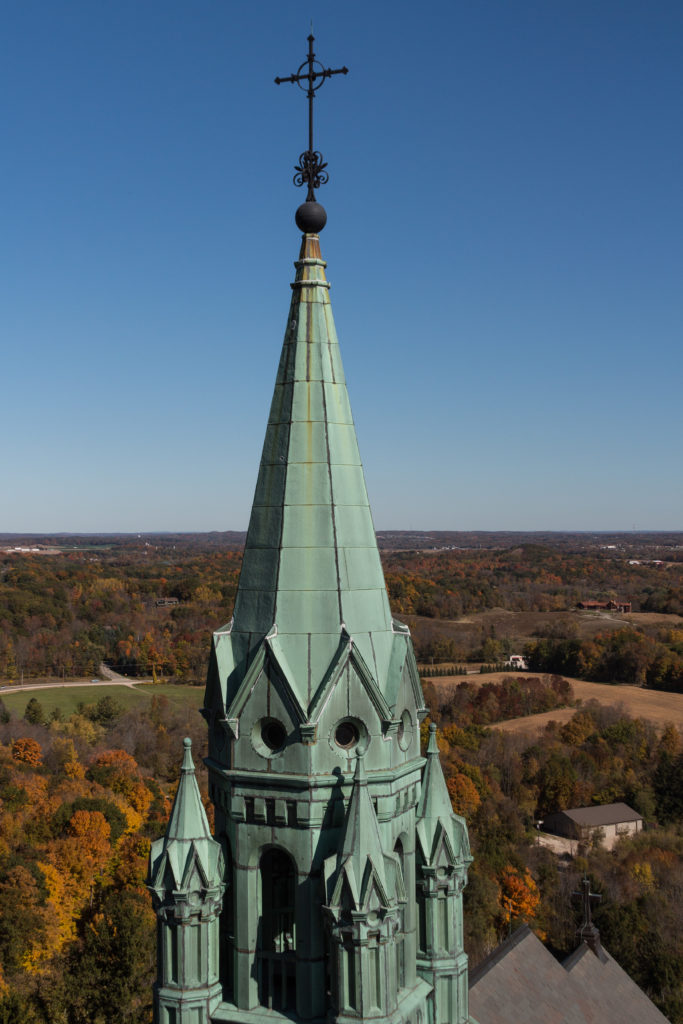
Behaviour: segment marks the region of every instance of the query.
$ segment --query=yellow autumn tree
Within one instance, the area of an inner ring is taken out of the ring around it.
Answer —
[[[47,930],[44,943],[34,945],[31,958],[31,966],[34,970],[52,953],[56,953],[75,936],[75,924],[82,908],[78,888],[72,875],[47,861],[38,861],[37,866],[43,876],[47,893],[47,906],[52,912],[51,916],[53,927]]]
[[[135,887],[143,891],[151,842],[148,838],[138,834],[124,836],[118,845],[114,875],[116,884],[122,887],[131,888]]]
[[[71,779],[82,779],[85,775],[85,769],[79,760],[78,753],[72,739],[66,736],[58,736],[53,742],[53,756],[57,762],[57,768],[58,772]]]
[[[447,786],[453,810],[470,822],[482,802],[473,781],[462,773],[458,772],[447,779]]]
[[[68,916],[68,897],[72,894],[75,905],[81,907],[91,896],[96,878],[104,872],[111,857],[110,826],[101,811],[76,810],[66,826],[66,837],[57,841],[49,848],[46,860],[54,866],[56,870],[66,876],[65,887],[62,897],[64,902],[64,913]],[[57,900],[61,897],[53,881],[53,891]]]

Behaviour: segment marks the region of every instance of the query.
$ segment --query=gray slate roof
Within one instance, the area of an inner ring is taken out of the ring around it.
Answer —
[[[642,820],[642,816],[623,802],[604,805],[596,805],[565,810],[561,812],[580,825],[590,827],[597,827],[603,825],[609,825],[631,821]]]
[[[472,1021],[476,1024],[613,1024],[669,1024],[664,1016],[604,949],[601,961],[584,943],[561,965],[525,924],[503,943],[470,974],[469,1004]]]

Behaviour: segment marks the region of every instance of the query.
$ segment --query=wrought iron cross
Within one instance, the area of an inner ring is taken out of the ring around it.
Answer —
[[[308,150],[300,155],[293,180],[296,186],[308,185],[307,201],[315,201],[314,190],[328,181],[327,166],[320,152],[315,150],[313,144],[313,105],[316,91],[320,88],[325,79],[337,74],[348,74],[348,68],[344,67],[337,69],[325,68],[316,60],[313,48],[314,37],[311,33],[308,37],[309,46],[307,58],[299,67],[296,73],[283,78],[276,77],[274,81],[278,85],[287,82],[295,83],[303,90],[307,92],[309,117]]]
[[[584,912],[584,919],[580,931],[582,935],[585,930],[589,930],[593,928],[591,912],[591,900],[598,901],[602,898],[600,894],[595,894],[590,891],[590,880],[585,876],[582,881],[582,892],[574,891],[571,896],[581,898],[583,902]]]

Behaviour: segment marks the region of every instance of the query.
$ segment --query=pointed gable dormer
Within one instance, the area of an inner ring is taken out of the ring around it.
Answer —
[[[362,753],[358,753],[352,792],[340,844],[335,884],[330,903],[331,908],[338,909],[342,906],[342,895],[345,890],[352,896],[354,911],[366,911],[371,907],[385,911],[396,905],[404,896],[400,871],[396,871],[396,857],[392,854],[386,854],[383,848],[377,818],[369,791]]]
[[[147,883],[160,925],[160,973],[155,986],[155,1020],[180,1020],[179,1013],[181,1006],[189,1019],[204,1024],[219,1001],[221,992],[218,975],[218,923],[224,888],[224,860],[221,845],[212,838],[196,780],[190,738],[185,738],[180,780],[166,832],[163,838],[151,844]]]

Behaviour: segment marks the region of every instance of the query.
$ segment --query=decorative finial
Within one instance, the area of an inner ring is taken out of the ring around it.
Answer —
[[[437,740],[437,728],[436,724],[432,722],[429,726],[429,740],[427,750],[427,755],[439,757],[439,750]]]
[[[283,78],[275,77],[275,83],[279,85],[285,82],[297,83],[307,94],[309,119],[308,149],[299,156],[299,163],[295,167],[294,184],[298,186],[308,185],[307,199],[297,210],[295,219],[298,227],[305,233],[317,233],[324,228],[327,217],[324,209],[315,199],[315,190],[328,181],[327,165],[321,153],[313,148],[313,103],[316,91],[320,88],[325,79],[337,74],[348,74],[348,68],[344,67],[337,69],[325,68],[316,60],[313,48],[314,37],[312,31],[308,38],[309,48],[307,58],[299,67],[296,73]]]
[[[187,737],[183,741],[183,746],[184,750],[183,757],[183,761],[181,767],[181,772],[185,773],[188,772],[194,772],[194,764],[191,750],[192,746],[192,742],[191,738]]]
[[[364,762],[364,750],[357,748],[355,752],[356,756],[356,766],[354,776],[355,782],[361,785],[367,785],[367,777]]]

